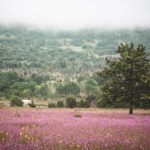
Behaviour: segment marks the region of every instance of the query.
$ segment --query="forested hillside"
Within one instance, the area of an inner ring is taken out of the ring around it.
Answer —
[[[96,95],[100,93],[100,86],[102,80],[97,77],[93,74],[98,70],[102,70],[105,66],[105,57],[111,57],[114,59],[119,56],[116,52],[118,45],[122,42],[129,42],[133,41],[135,44],[142,43],[147,49],[147,51],[150,51],[150,29],[146,29],[126,30],[101,30],[95,29],[91,30],[67,31],[45,30],[34,29],[28,28],[22,26],[8,27],[0,26],[0,82],[0,97],[9,99],[15,96],[27,98],[31,98],[31,97],[40,99],[42,98],[47,99],[50,97],[64,96],[64,97],[72,95],[75,96],[89,96],[93,94]]]
[[[119,43],[124,42],[128,42],[132,41],[136,44],[137,43],[141,43],[145,45],[148,51],[150,48],[150,29],[140,30],[115,30],[111,31],[93,30],[67,31],[40,30],[30,29],[23,27],[19,26],[13,27],[8,27],[0,26],[0,70],[11,70],[16,71],[20,74],[25,75],[30,75],[33,73],[48,74],[61,73],[62,75],[66,75],[70,77],[88,73],[92,73],[98,69],[103,68],[105,64],[104,59],[104,55],[110,55],[115,56],[116,50]]]

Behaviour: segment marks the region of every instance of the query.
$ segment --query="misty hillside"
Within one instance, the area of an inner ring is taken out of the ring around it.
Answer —
[[[136,44],[140,43],[144,45],[148,51],[150,48],[150,29],[140,30],[115,30],[111,31],[93,30],[68,31],[38,30],[28,29],[24,27],[19,26],[15,27],[8,27],[0,26],[0,69],[6,71],[16,71],[22,75],[29,75],[32,73],[47,74],[56,76],[58,74],[70,76],[77,76],[82,75],[88,73],[93,73],[98,69],[102,69],[105,65],[105,57],[112,55],[112,57],[117,56],[116,51],[119,43],[124,42],[130,42],[132,41]]]

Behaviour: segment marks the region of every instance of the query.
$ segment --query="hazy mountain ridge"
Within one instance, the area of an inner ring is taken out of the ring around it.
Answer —
[[[102,69],[105,65],[104,56],[110,55],[115,56],[117,48],[119,43],[124,42],[130,42],[132,41],[136,44],[140,43],[144,45],[149,52],[150,50],[150,29],[123,30],[112,30],[104,31],[96,29],[94,30],[67,31],[39,30],[30,29],[23,27],[8,27],[0,26],[0,70],[11,70],[16,71],[23,75],[30,75],[31,73],[48,74],[52,74],[59,73],[65,75],[74,76],[78,76],[82,74],[90,73],[94,72],[98,69]]]

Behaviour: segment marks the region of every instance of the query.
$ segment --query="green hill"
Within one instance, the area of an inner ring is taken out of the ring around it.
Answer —
[[[17,72],[22,75],[30,75],[34,73],[50,75],[55,78],[58,74],[63,76],[74,77],[89,73],[93,73],[98,69],[102,69],[105,65],[105,55],[107,56],[111,55],[116,57],[116,50],[119,43],[124,42],[130,42],[132,41],[137,44],[140,43],[144,44],[149,51],[150,49],[150,29],[121,30],[110,30],[106,31],[96,29],[90,30],[87,29],[78,31],[60,31],[32,29],[20,26],[12,27],[8,27],[0,26],[0,71],[13,71]]]

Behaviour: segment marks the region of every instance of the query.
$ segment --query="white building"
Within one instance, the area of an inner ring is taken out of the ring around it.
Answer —
[[[27,107],[29,106],[27,105],[32,103],[32,100],[24,99],[22,100],[23,104],[23,107]]]

